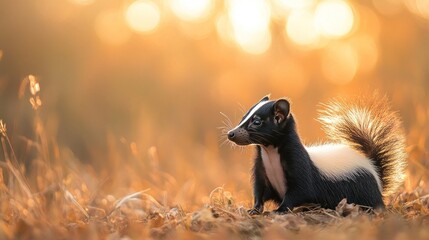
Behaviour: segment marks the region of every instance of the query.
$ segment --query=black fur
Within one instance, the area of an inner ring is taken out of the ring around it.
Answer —
[[[271,200],[278,204],[277,212],[283,212],[306,203],[316,203],[325,208],[335,208],[344,197],[350,202],[375,208],[384,206],[382,195],[378,187],[377,182],[373,175],[364,169],[359,170],[355,176],[347,179],[335,180],[324,177],[310,159],[309,155],[301,141],[296,129],[296,124],[293,116],[290,112],[289,102],[283,98],[277,101],[271,101],[261,99],[267,103],[258,109],[248,121],[240,123],[240,127],[231,130],[228,137],[232,141],[240,145],[256,144],[257,155],[254,163],[253,172],[254,206],[250,211],[251,214],[261,213],[265,202]],[[282,196],[272,187],[266,173],[261,154],[261,146],[270,146],[276,147],[280,156],[280,160],[283,170],[287,187],[286,195]],[[246,115],[242,121],[246,119]]]

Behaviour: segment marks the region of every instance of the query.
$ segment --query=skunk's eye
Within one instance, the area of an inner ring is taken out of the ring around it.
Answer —
[[[260,126],[262,124],[261,120],[257,119],[256,118],[253,122],[253,125],[258,126]]]

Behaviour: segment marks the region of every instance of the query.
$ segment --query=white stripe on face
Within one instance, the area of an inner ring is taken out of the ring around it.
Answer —
[[[236,129],[242,127],[242,125],[250,119],[256,112],[257,111],[263,106],[270,101],[268,99],[267,101],[263,101],[259,102],[256,106],[252,108],[248,115],[247,115],[245,119],[244,119],[233,129],[231,131]]]

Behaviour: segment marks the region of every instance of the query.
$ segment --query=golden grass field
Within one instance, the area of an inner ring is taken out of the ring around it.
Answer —
[[[113,136],[108,137],[108,159],[96,159],[90,163],[83,163],[66,148],[59,146],[54,137],[47,131],[47,127],[39,111],[44,106],[39,94],[40,86],[35,77],[30,76],[23,81],[22,89],[27,92],[33,109],[34,139],[22,138],[29,149],[33,149],[35,153],[31,163],[25,165],[19,160],[8,135],[8,125],[2,121],[0,127],[3,156],[1,164],[1,226],[0,235],[2,239],[117,239],[121,238],[188,239],[212,238],[243,239],[310,238],[333,239],[365,238],[372,239],[427,239],[429,235],[429,192],[426,182],[428,169],[425,165],[428,153],[413,144],[408,147],[409,163],[407,180],[399,192],[387,199],[387,209],[376,211],[342,201],[335,211],[312,206],[296,208],[285,215],[276,215],[270,212],[272,206],[261,216],[249,216],[246,210],[252,206],[249,176],[252,152],[233,146],[230,159],[222,160],[222,156],[204,148],[210,141],[197,147],[187,146],[196,153],[184,153],[174,148],[140,147],[137,143]],[[428,133],[416,130],[416,136],[408,135],[408,142],[425,141]],[[214,148],[230,148],[220,141],[212,143]],[[237,160],[232,158],[248,158],[244,164],[228,163]]]
[[[429,73],[428,56],[429,10],[425,0],[304,0],[300,5],[287,0],[227,0],[223,1],[153,0],[98,1],[94,0],[47,0],[37,1],[16,0],[0,2],[0,239],[312,239],[429,239]],[[253,205],[250,172],[254,153],[252,147],[237,147],[226,142],[222,129],[238,123],[245,111],[263,96],[270,93],[272,98],[289,97],[303,142],[307,144],[324,142],[327,138],[316,119],[320,105],[336,97],[366,96],[374,92],[386,95],[402,120],[407,142],[408,164],[406,180],[400,190],[386,199],[386,209],[376,211],[342,201],[335,211],[312,206],[296,208],[284,215],[271,214],[275,205],[268,205],[262,216],[249,216],[246,211]]]

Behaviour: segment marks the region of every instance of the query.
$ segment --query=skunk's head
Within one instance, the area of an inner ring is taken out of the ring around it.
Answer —
[[[228,139],[238,145],[247,145],[252,144],[271,145],[275,144],[282,135],[284,135],[284,130],[290,116],[290,105],[288,100],[284,99],[279,99],[275,101],[269,100],[269,96],[265,96],[246,113],[238,125],[227,133]]]

